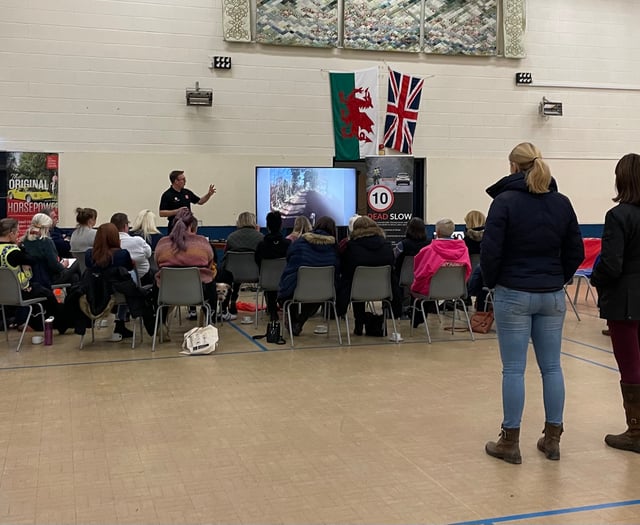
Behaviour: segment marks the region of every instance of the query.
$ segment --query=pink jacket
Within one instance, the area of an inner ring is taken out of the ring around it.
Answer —
[[[435,239],[432,243],[421,249],[414,259],[414,280],[411,287],[412,291],[425,295],[429,295],[430,282],[434,274],[446,263],[466,266],[466,274],[465,279],[468,280],[471,273],[471,266],[470,259],[467,247],[463,240],[459,239]]]

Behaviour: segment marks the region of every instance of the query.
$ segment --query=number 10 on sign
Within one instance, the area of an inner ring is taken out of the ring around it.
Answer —
[[[368,191],[368,204],[369,208],[376,212],[384,212],[390,209],[394,202],[394,196],[392,191],[387,187],[383,185],[375,185]]]

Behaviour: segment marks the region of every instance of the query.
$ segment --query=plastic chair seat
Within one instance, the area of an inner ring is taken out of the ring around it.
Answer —
[[[44,297],[40,297],[28,299],[23,299],[20,284],[16,275],[10,268],[0,268],[0,308],[2,312],[2,318],[5,331],[5,335],[7,343],[9,342],[9,329],[6,317],[5,306],[28,307],[28,314],[15,351],[19,351],[25,335],[29,321],[32,316],[34,306],[38,307],[40,311],[34,315],[41,315],[44,325],[45,313],[43,304],[47,299]]]
[[[178,268],[174,267],[163,267],[160,271],[160,276],[158,298],[155,322],[152,346],[152,351],[155,351],[155,346],[159,323],[162,327],[162,308],[168,306],[199,306],[205,309],[206,315],[205,324],[211,323],[211,309],[209,304],[205,300],[201,282],[199,269],[195,267]],[[162,343],[162,332],[160,335]]]
[[[395,320],[392,309],[391,301],[392,297],[391,272],[391,267],[390,265],[376,267],[368,266],[358,266],[355,270],[352,282],[349,305],[352,309],[352,302],[361,302],[370,303],[374,301],[381,301],[383,305],[384,325],[386,328],[386,319],[387,311],[384,306],[386,304],[392,320],[393,328],[393,333],[397,332]],[[347,314],[345,320],[347,332],[347,344],[351,345],[349,321]]]
[[[427,320],[427,316],[424,307],[425,301],[434,301],[449,300],[454,302],[454,312],[451,330],[452,336],[455,330],[455,323],[457,316],[457,304],[461,304],[465,315],[470,336],[473,342],[475,339],[471,326],[470,320],[464,299],[467,299],[466,271],[466,267],[461,265],[451,266],[447,265],[440,268],[431,279],[429,292],[428,296],[412,292],[410,293],[414,299],[412,312],[411,327],[411,335],[413,331],[413,327],[416,311],[416,303],[420,303],[420,312],[423,317],[428,343],[432,342]]]
[[[280,279],[286,265],[286,258],[279,258],[275,259],[263,259],[260,264],[258,285],[256,293],[256,308],[255,325],[257,328],[258,322],[258,313],[259,295],[262,291],[264,298],[264,292],[278,291]]]
[[[314,267],[306,266],[300,266],[297,272],[297,284],[291,299],[285,301],[283,309],[287,317],[290,335],[291,347],[294,348],[294,340],[292,322],[290,309],[292,305],[308,303],[321,303],[332,308],[336,323],[340,345],[342,345],[342,340],[336,306],[336,297],[334,275],[335,277],[335,266]],[[329,336],[329,330],[327,330],[327,336]]]

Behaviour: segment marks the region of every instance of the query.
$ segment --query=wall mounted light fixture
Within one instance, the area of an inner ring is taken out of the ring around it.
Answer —
[[[550,101],[544,96],[539,106],[539,111],[540,115],[545,117],[552,116],[563,116],[563,103]]]
[[[189,106],[212,106],[213,98],[213,94],[212,90],[208,89],[200,89],[199,82],[195,82],[195,89],[189,88],[186,89],[186,104]]]

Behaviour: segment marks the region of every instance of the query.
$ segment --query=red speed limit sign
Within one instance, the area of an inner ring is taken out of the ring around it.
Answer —
[[[368,205],[374,212],[383,212],[389,210],[392,206],[394,202],[394,194],[389,188],[383,185],[375,185],[368,191]]]

